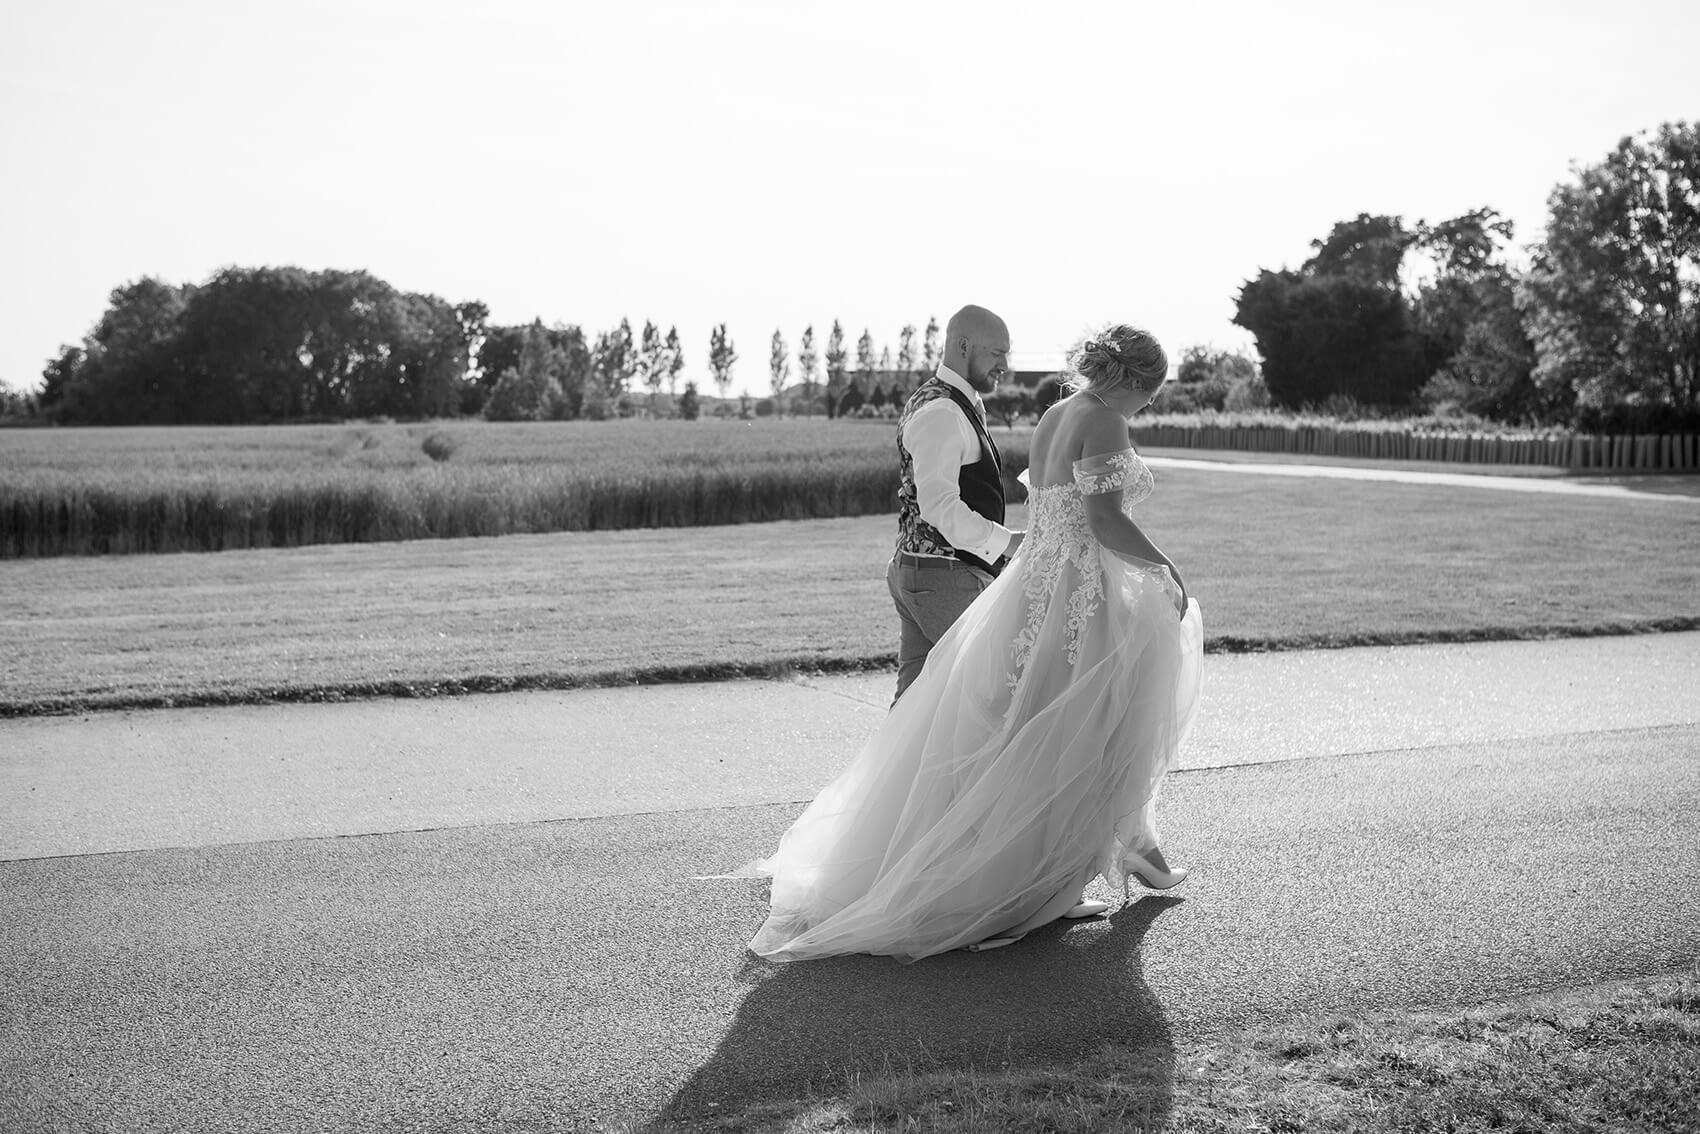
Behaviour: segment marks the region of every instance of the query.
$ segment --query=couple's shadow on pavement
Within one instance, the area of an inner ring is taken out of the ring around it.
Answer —
[[[905,966],[883,957],[853,956],[781,965],[749,956],[738,978],[751,988],[715,1053],[675,1093],[660,1115],[662,1122],[685,1124],[735,1112],[753,1102],[843,1095],[851,1081],[896,1073],[1021,1068],[1074,1062],[1110,1045],[1132,1050],[1152,1091],[1148,1123],[1158,1125],[1169,1112],[1175,1048],[1163,1010],[1143,980],[1142,943],[1156,917],[1183,899],[1151,894],[1101,920],[1052,923],[1012,946],[984,953],[952,952]]]

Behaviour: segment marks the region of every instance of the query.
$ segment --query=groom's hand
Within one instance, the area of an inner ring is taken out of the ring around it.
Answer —
[[[1016,555],[1024,540],[1025,532],[1020,530],[1012,531],[1012,538],[1004,553],[1005,559],[1011,559]]]

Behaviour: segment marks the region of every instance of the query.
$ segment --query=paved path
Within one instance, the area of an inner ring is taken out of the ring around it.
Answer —
[[[638,689],[414,702],[177,711],[0,723],[0,988],[0,1129],[589,1129],[593,1121],[704,1113],[885,1067],[986,1065],[1079,1057],[1107,1040],[1138,1047],[1161,1079],[1181,1035],[1313,1009],[1466,1004],[1556,985],[1676,969],[1700,958],[1700,633],[1647,637],[1209,658],[1209,701],[1185,769],[1169,778],[1162,812],[1172,856],[1199,871],[1175,897],[1148,896],[1104,921],[1047,929],[996,954],[943,956],[909,968],[871,957],[772,967],[741,951],[765,909],[759,884],[692,879],[762,853],[877,718],[891,678]]]
[[[64,717],[0,719],[0,860],[9,859],[804,801],[848,761],[885,712],[895,681],[889,673],[860,676],[471,696],[441,699],[131,711]],[[1515,738],[1700,722],[1700,632],[1623,637],[1207,656],[1203,704],[1180,768],[1197,768]]]
[[[1557,477],[1523,476],[1422,471],[1413,469],[1348,465],[1323,465],[1247,460],[1213,460],[1152,456],[1146,462],[1156,469],[1168,468],[1292,477],[1383,481],[1412,484],[1440,485],[1517,492],[1669,501],[1677,505],[1700,505],[1700,495],[1674,492],[1645,491],[1627,485],[1599,483]]]

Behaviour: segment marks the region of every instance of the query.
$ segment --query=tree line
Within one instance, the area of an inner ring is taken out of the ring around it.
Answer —
[[[662,334],[657,324],[646,322],[640,334],[624,318],[618,326],[589,340],[581,329],[572,325],[486,326],[473,353],[476,363],[462,409],[496,420],[598,420],[637,412],[694,418],[701,410],[701,393],[693,380],[678,388],[685,357],[676,326]],[[842,324],[835,319],[822,349],[817,349],[813,324],[804,328],[795,358],[798,381],[793,383],[792,354],[781,329],[773,333],[769,358],[770,397],[764,399],[763,412],[842,415],[866,405],[881,406],[905,396],[941,359],[938,319],[932,318],[918,347],[913,323],[902,328],[896,361],[887,347],[876,353],[871,333],[865,329],[857,343],[854,369]],[[739,355],[725,322],[712,327],[706,358],[710,375],[723,400],[728,397]]]
[[[38,414],[65,424],[220,424],[392,417],[482,416],[495,420],[597,420],[646,411],[695,418],[702,402],[695,381],[677,389],[686,356],[677,330],[648,322],[636,333],[628,319],[591,337],[574,324],[493,325],[483,302],[450,303],[434,295],[404,292],[364,271],[312,271],[296,267],[229,267],[200,284],[175,285],[149,276],[113,290],[106,310],[80,344],[65,347],[45,367],[41,389],[31,397],[10,394],[0,413]],[[893,373],[889,349],[875,357],[870,332],[862,332],[853,371],[842,325],[835,320],[822,354],[815,349],[813,325],[804,330],[797,358],[803,390],[786,390],[791,363],[780,331],[774,337],[774,404],[835,416],[893,388],[873,374],[878,365]],[[722,397],[727,397],[739,356],[726,323],[711,332],[707,355],[709,372]],[[938,364],[938,324],[933,319],[917,356],[914,325],[904,327],[897,365],[903,371]]]
[[[105,312],[80,345],[64,347],[46,366],[38,399],[42,412],[67,423],[114,424],[222,423],[377,416],[437,416],[459,412],[469,352],[488,315],[482,303],[451,304],[435,296],[400,291],[366,272],[230,267],[199,285],[174,285],[150,276],[114,289]]]
[[[1163,409],[1242,408],[1455,412],[1507,421],[1647,429],[1700,427],[1700,128],[1678,122],[1623,140],[1605,159],[1552,190],[1546,234],[1522,269],[1511,264],[1512,224],[1490,207],[1433,223],[1366,213],[1335,225],[1298,269],[1262,270],[1239,290],[1235,322],[1252,333],[1261,361],[1201,346],[1186,349]],[[677,388],[685,357],[676,327],[620,325],[591,335],[571,324],[491,325],[485,305],[399,290],[366,272],[230,267],[193,286],[146,278],[118,287],[92,331],[47,363],[39,392],[0,403],[0,415],[30,411],[67,424],[220,423],[473,415],[505,420],[603,418],[642,412],[695,417],[702,403],[694,381]],[[864,413],[899,401],[939,363],[939,324],[903,326],[895,356],[865,329],[853,345],[836,319],[821,341],[810,324],[793,352],[782,331],[774,330],[767,360],[772,412]],[[725,323],[712,329],[706,356],[711,379],[725,398],[740,356]],[[987,401],[1003,417],[1044,406],[1048,391],[1001,390]]]
[[[1363,214],[1335,225],[1299,269],[1261,272],[1240,290],[1235,322],[1254,334],[1269,395],[1277,405],[1296,408],[1348,401],[1391,410],[1459,411],[1504,421],[1568,424],[1590,429],[1689,429],[1700,427],[1700,128],[1680,122],[1622,140],[1606,159],[1552,190],[1545,239],[1532,247],[1528,268],[1518,270],[1506,260],[1513,225],[1489,207],[1436,223],[1406,223],[1398,216]]]

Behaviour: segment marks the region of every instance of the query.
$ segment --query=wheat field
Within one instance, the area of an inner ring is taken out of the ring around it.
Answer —
[[[464,422],[356,425],[19,430],[0,432],[0,558],[193,551],[549,532],[695,526],[894,512],[898,470],[893,423],[811,420],[711,420],[532,423]],[[1026,432],[999,430],[1012,476],[1025,465]]]

